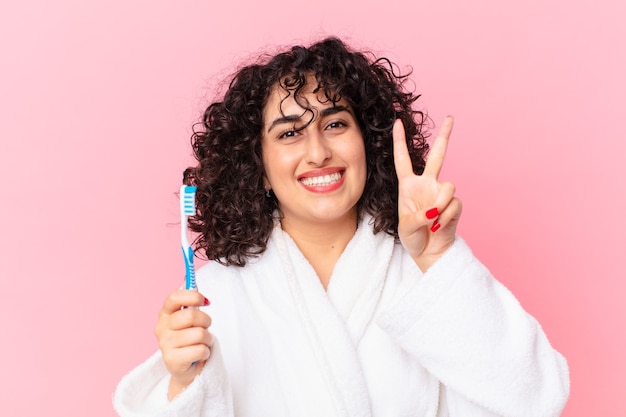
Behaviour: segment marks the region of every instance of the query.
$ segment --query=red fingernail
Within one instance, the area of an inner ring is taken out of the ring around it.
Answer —
[[[426,211],[425,215],[427,219],[433,219],[437,217],[439,215],[438,208],[435,207],[427,211]]]
[[[434,232],[435,232],[439,229],[441,225],[436,220],[431,227],[431,231]]]
[[[206,298],[204,298],[204,306],[206,306],[210,305],[210,301]]]

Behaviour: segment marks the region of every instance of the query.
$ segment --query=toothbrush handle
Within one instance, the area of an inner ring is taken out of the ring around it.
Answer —
[[[182,247],[183,257],[184,258],[186,271],[185,276],[185,289],[190,290],[197,290],[195,275],[195,271],[193,259],[194,259],[194,254],[193,249],[189,246],[185,247]]]
[[[194,257],[193,249],[189,246],[185,247],[182,247],[183,256],[185,263],[186,272],[185,275],[185,289],[190,290],[197,291],[197,287],[195,277],[195,270],[193,261]],[[195,361],[190,365],[194,366],[198,363]],[[186,307],[189,308],[193,308],[197,309],[197,307]]]

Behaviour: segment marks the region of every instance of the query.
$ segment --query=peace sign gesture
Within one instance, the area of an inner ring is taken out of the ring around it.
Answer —
[[[455,186],[449,182],[440,183],[437,179],[442,168],[453,123],[452,117],[448,116],[444,121],[430,151],[423,174],[414,175],[406,141],[404,127],[400,119],[396,120],[393,129],[394,161],[399,184],[398,205],[398,213],[399,217],[398,232],[402,244],[420,268],[424,272],[454,243],[456,228],[462,209],[461,201],[454,196]]]

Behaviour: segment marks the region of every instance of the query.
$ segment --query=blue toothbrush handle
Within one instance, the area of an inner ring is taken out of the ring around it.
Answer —
[[[194,259],[194,253],[192,247],[182,247],[183,256],[185,263],[186,272],[185,275],[185,288],[188,290],[197,290],[195,275],[195,271],[193,259]]]
[[[194,253],[192,247],[182,247],[183,257],[184,258],[186,271],[185,276],[185,289],[190,290],[197,290],[197,287],[195,277],[195,270],[193,261],[194,257]],[[192,366],[196,365],[197,361],[191,363]],[[196,306],[192,308],[197,308]]]

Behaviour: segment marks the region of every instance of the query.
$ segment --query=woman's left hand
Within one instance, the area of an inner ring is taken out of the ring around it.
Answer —
[[[424,272],[454,243],[458,221],[462,210],[461,201],[454,196],[455,186],[449,182],[440,183],[438,177],[442,167],[454,119],[448,116],[443,123],[429,153],[423,174],[419,175],[414,174],[406,143],[404,127],[400,119],[396,120],[393,129],[394,153],[395,168],[399,183],[398,206],[399,223],[398,232],[402,244],[420,268]]]

